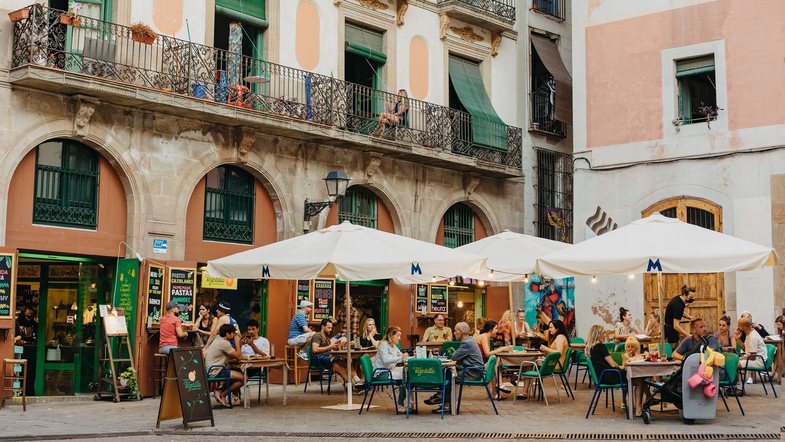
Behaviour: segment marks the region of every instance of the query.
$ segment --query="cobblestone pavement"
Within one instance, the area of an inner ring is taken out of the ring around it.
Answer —
[[[271,404],[259,405],[253,392],[251,409],[241,408],[214,410],[215,427],[210,427],[209,422],[195,422],[186,433],[179,420],[164,421],[159,430],[154,429],[160,400],[153,399],[115,404],[111,402],[77,401],[32,404],[25,413],[20,406],[12,405],[0,410],[0,439],[32,439],[51,440],[113,437],[134,442],[155,441],[227,438],[234,440],[266,440],[286,441],[317,437],[322,441],[357,439],[375,439],[450,440],[455,439],[534,440],[567,438],[572,441],[609,439],[657,440],[781,440],[781,428],[785,423],[785,399],[765,395],[759,385],[750,386],[747,396],[741,399],[747,416],[742,417],[734,400],[729,400],[730,412],[719,401],[716,421],[699,421],[693,425],[684,425],[677,412],[653,413],[653,423],[645,426],[641,420],[628,421],[618,407],[615,412],[601,403],[594,416],[584,419],[591,392],[585,385],[580,385],[575,400],[562,398],[562,403],[557,402],[552,384],[546,384],[546,391],[552,401],[549,407],[542,402],[502,400],[498,405],[500,416],[495,416],[483,390],[478,388],[465,389],[460,416],[446,416],[443,420],[429,412],[433,408],[420,403],[420,416],[395,416],[390,391],[378,393],[374,399],[376,407],[359,417],[356,412],[325,410],[320,406],[340,404],[345,398],[340,387],[330,396],[319,394],[318,384],[305,393],[292,385],[288,389],[288,406],[281,406],[280,385],[271,385]]]

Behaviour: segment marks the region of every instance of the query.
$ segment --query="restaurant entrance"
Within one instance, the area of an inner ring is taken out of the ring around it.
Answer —
[[[388,280],[375,280],[371,281],[352,281],[350,289],[353,313],[352,323],[353,333],[357,336],[362,336],[362,326],[366,319],[371,318],[375,319],[377,332],[383,335],[388,325]],[[339,330],[343,332],[343,325],[345,321],[345,283],[337,280],[336,291],[336,318],[339,324]]]
[[[21,252],[19,256],[16,305],[17,316],[15,335],[16,345],[23,348],[23,358],[28,359],[27,395],[59,396],[94,392],[97,377],[99,336],[98,305],[107,303],[111,296],[111,284],[115,263],[113,259]]]
[[[198,281],[197,304],[197,313],[199,304],[208,304],[211,308],[211,314],[215,314],[215,308],[219,302],[226,301],[231,305],[231,316],[237,321],[241,331],[245,332],[249,320],[254,319],[260,323],[260,335],[267,336],[268,281],[264,280],[251,280],[243,279],[237,280],[237,290],[206,288],[202,286],[201,275]]]
[[[452,327],[459,322],[467,322],[473,331],[475,327],[475,319],[484,315],[485,307],[485,289],[476,285],[458,284],[449,287],[448,296],[448,324]]]

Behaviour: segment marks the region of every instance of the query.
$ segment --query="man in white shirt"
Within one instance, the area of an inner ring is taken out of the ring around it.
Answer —
[[[241,351],[243,356],[246,357],[257,355],[267,357],[270,355],[270,345],[269,340],[259,335],[260,326],[258,321],[254,320],[250,320],[247,325],[246,329],[248,336],[242,340],[243,345]]]
[[[745,355],[741,356],[739,360],[739,368],[763,368],[766,362],[768,356],[767,349],[762,337],[752,326],[752,321],[747,318],[740,318],[738,321],[738,328],[740,332],[746,334],[746,338],[744,342],[745,351]],[[749,356],[755,355],[754,358]]]

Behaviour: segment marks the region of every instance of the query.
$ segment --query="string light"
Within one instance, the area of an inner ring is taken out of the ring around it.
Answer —
[[[486,283],[482,280],[478,280],[477,284],[479,287],[483,287],[485,284]]]
[[[437,282],[437,280],[436,276],[433,276],[431,282],[433,283]]]
[[[458,301],[457,304],[457,308],[463,308],[464,306],[464,305],[463,301]]]
[[[495,275],[495,271],[493,270],[491,270],[488,276],[488,279],[493,279],[494,275]]]
[[[530,282],[529,281],[529,275],[527,274],[526,273],[523,281],[526,283]]]
[[[455,283],[454,279],[450,278],[452,279],[449,279],[449,286],[454,286],[455,284]]]
[[[635,279],[635,274],[632,274],[632,273],[628,275],[628,279],[632,280]]]
[[[597,279],[596,275],[593,275],[591,279],[592,284],[593,283],[597,283]]]

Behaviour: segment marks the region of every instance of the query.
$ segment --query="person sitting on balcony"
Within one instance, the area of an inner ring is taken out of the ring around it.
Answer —
[[[379,116],[379,123],[371,134],[373,136],[378,136],[383,133],[389,125],[406,127],[408,124],[408,109],[409,111],[408,95],[405,89],[400,89],[393,105],[388,112],[382,112]]]

